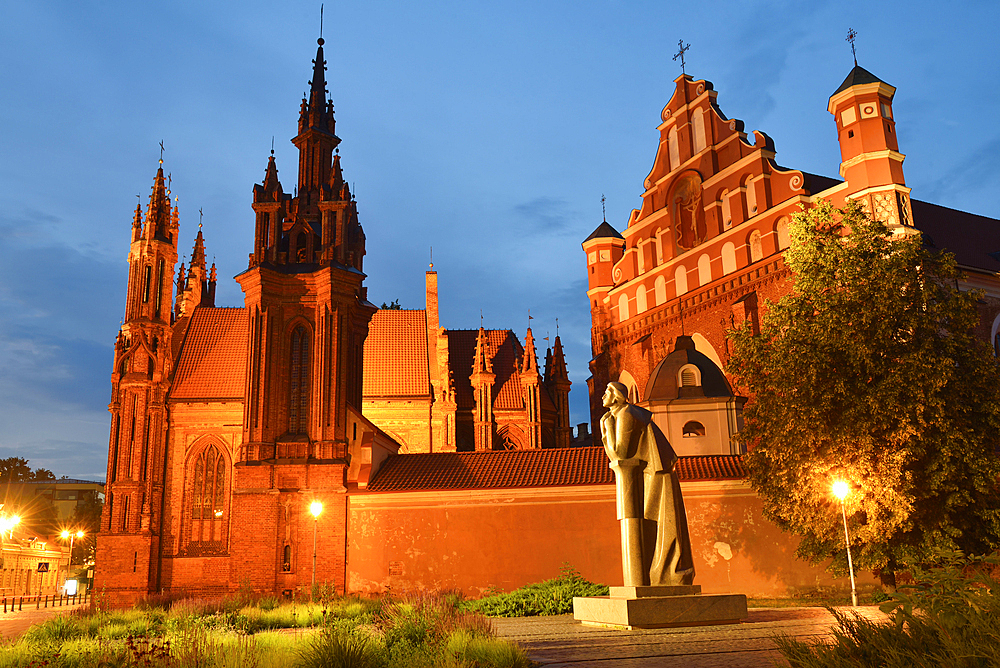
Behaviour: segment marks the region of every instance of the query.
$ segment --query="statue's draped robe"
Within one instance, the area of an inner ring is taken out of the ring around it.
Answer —
[[[690,585],[695,575],[685,510],[678,476],[675,468],[678,458],[666,438],[652,420],[652,413],[640,407],[628,404],[612,411],[615,421],[613,450],[606,441],[605,447],[611,459],[640,460],[646,464],[642,472],[642,489],[632,491],[642,495],[643,518],[657,523],[654,545],[644,544],[644,554],[652,547],[652,559],[647,556],[643,560],[649,564],[649,584],[654,586],[663,585]],[[654,542],[651,538],[643,542]]]

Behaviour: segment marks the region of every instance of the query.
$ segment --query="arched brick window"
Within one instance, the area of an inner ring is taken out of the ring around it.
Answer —
[[[307,434],[308,418],[310,347],[310,335],[304,327],[300,326],[293,330],[291,338],[289,425],[288,430],[291,434]]]
[[[684,438],[704,436],[706,435],[706,429],[700,422],[694,421],[690,421],[685,423],[682,430],[682,435]]]
[[[225,525],[227,465],[226,458],[216,445],[210,445],[201,452],[195,460],[192,474],[191,507],[191,515],[192,521],[190,539],[191,543],[198,544],[220,545],[224,543],[224,529]]]

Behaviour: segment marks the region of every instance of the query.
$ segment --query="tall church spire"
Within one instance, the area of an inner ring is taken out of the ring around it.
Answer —
[[[173,239],[170,233],[172,213],[172,209],[161,162],[155,177],[147,209],[144,233],[144,239],[171,242]]]
[[[566,362],[560,337],[556,335],[551,353],[547,357],[545,373],[545,384],[548,389],[556,409],[554,432],[556,447],[569,447],[572,439],[572,428],[569,421],[569,412],[568,395],[572,384],[568,377]]]
[[[324,39],[319,38],[308,100],[304,99],[300,108],[300,115],[298,127],[299,134],[292,140],[300,152],[298,182],[298,193],[300,197],[306,197],[308,204],[314,204],[319,198],[320,189],[328,183],[332,162],[333,151],[341,141],[335,134],[335,120],[332,100],[328,99],[325,74],[326,66],[323,49]]]

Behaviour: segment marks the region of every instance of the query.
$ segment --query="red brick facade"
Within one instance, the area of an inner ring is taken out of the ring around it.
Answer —
[[[775,145],[765,133],[744,134],[742,121],[724,117],[710,82],[683,75],[676,80],[676,90],[662,112],[659,143],[653,168],[645,180],[642,208],[633,211],[621,235],[605,221],[583,242],[589,280],[588,293],[592,314],[591,417],[594,431],[605,410],[600,401],[603,388],[612,380],[624,382],[639,404],[649,405],[653,371],[685,335],[693,338],[697,350],[723,368],[729,356],[725,330],[748,320],[756,327],[762,310],[790,289],[790,276],[781,255],[789,243],[787,226],[792,214],[824,198],[841,207],[847,199],[858,199],[870,214],[888,223],[898,234],[925,233],[937,247],[953,251],[969,275],[965,286],[984,289],[982,335],[993,339],[1000,323],[1000,263],[981,242],[995,237],[998,221],[910,199],[910,189],[905,185],[892,108],[894,88],[857,66],[829,99],[828,111],[834,115],[841,150],[840,181],[781,167],[775,161]]]
[[[395,452],[396,444],[360,414],[363,345],[375,307],[367,301],[363,270],[365,239],[347,181],[343,179],[332,107],[326,88],[323,48],[320,40],[308,99],[303,99],[295,144],[301,154],[295,196],[283,192],[272,153],[262,184],[254,186],[255,235],[248,269],[237,277],[246,297],[241,309],[214,308],[215,268],[206,268],[203,236],[199,230],[189,268],[179,267],[176,304],[172,299],[177,250],[178,208],[172,204],[160,167],[145,216],[138,208],[134,218],[126,315],[117,342],[113,377],[107,498],[98,548],[95,584],[112,603],[128,603],[154,592],[212,595],[244,588],[277,593],[309,588],[315,574],[315,582],[345,591],[347,483],[363,486],[381,453]],[[323,511],[315,518],[308,508],[318,500]]]

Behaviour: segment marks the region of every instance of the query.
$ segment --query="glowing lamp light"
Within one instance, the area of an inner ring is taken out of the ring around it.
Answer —
[[[66,539],[70,538],[71,532],[67,530],[63,530],[61,533],[61,538]]]
[[[842,480],[838,480],[833,483],[832,490],[833,495],[839,500],[843,501],[850,492],[850,485],[846,482]]]
[[[312,576],[312,591],[315,592],[316,582],[317,550],[317,538],[318,516],[322,513],[323,505],[320,501],[316,500],[311,503],[309,508],[310,512],[314,518],[314,538],[313,553]]]
[[[20,517],[16,515],[2,515],[0,518],[0,534],[5,534],[3,533],[11,534],[15,526],[20,523]],[[8,538],[10,538],[9,534]]]

